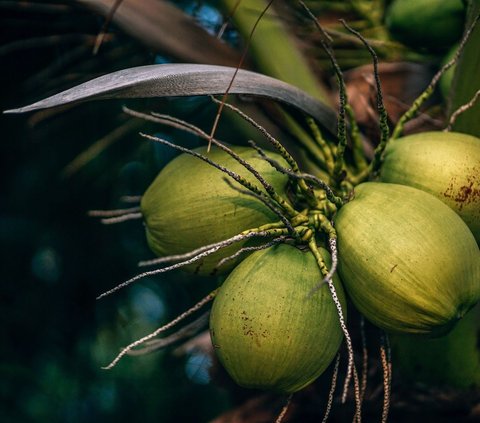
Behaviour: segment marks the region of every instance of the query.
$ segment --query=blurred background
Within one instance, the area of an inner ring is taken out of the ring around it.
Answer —
[[[137,120],[122,113],[122,106],[170,113],[210,130],[217,108],[208,98],[95,101],[20,115],[0,115],[2,150],[0,157],[0,238],[2,270],[0,297],[2,341],[0,345],[0,422],[83,422],[87,421],[202,422],[273,422],[285,399],[271,394],[261,394],[234,387],[213,361],[205,334],[200,333],[192,342],[176,344],[163,351],[139,357],[126,357],[111,371],[102,370],[123,346],[149,333],[190,307],[222,281],[215,278],[194,278],[179,271],[144,280],[97,302],[95,297],[137,273],[137,262],[152,256],[146,244],[141,220],[106,226],[87,215],[89,210],[131,207],[121,197],[141,195],[158,172],[177,153],[138,137],[140,130],[178,141],[189,148],[201,145],[199,139]],[[148,64],[176,62],[208,63],[237,66],[251,27],[266,3],[247,1],[242,13],[228,17],[236,6],[236,1],[84,0],[19,1],[0,1],[0,110],[23,106],[108,72]],[[450,47],[413,49],[389,35],[384,23],[385,1],[316,1],[307,2],[333,35],[340,33],[335,42],[339,63],[345,71],[351,99],[370,148],[378,141],[378,125],[371,82],[365,76],[371,59],[358,42],[342,34],[338,19],[342,16],[374,41],[381,60],[386,101],[393,123],[425,86]],[[296,84],[333,108],[336,102],[336,89],[328,60],[318,46],[318,36],[295,2],[277,1],[277,9],[266,14],[265,21],[281,26],[269,37],[259,28],[244,66]],[[434,414],[438,420],[479,421],[473,411],[478,392],[458,395],[456,391],[435,393],[424,386],[424,397],[403,396],[393,407],[392,421],[423,421]],[[329,374],[299,396],[286,421],[318,421],[324,411]],[[438,92],[430,104],[429,115],[422,115],[410,125],[411,132],[442,127],[446,115],[444,98]],[[248,102],[244,105],[295,149],[293,129],[280,125],[272,108]],[[234,143],[242,143],[250,133],[243,126],[231,131],[233,120],[222,119],[217,136]],[[374,392],[366,417],[378,418],[382,398]],[[331,421],[346,421],[351,415],[351,406],[335,413]],[[380,385],[378,363],[372,363],[372,392]]]
[[[121,111],[122,101],[92,103],[26,115],[4,115],[0,116],[3,151],[1,155],[0,236],[2,263],[0,296],[2,341],[0,345],[0,421],[8,422],[163,421],[208,421],[230,406],[228,394],[209,382],[209,357],[200,351],[161,353],[124,361],[113,371],[101,370],[123,346],[144,335],[184,311],[212,289],[217,281],[192,279],[180,272],[140,283],[103,301],[95,301],[96,296],[136,273],[138,260],[150,258],[141,220],[107,227],[86,215],[90,209],[107,209],[132,206],[119,201],[121,196],[142,194],[160,168],[176,154],[171,150],[144,141],[135,133],[146,126],[126,117]],[[164,57],[112,23],[97,55],[92,54],[95,41],[106,20],[104,15],[77,2],[12,2],[0,2],[0,73],[3,83],[0,110],[23,105],[99,75],[123,68],[173,60],[167,53]],[[186,1],[177,3],[180,16],[184,10],[213,31],[222,24],[222,15],[211,6]],[[172,111],[180,108],[185,118],[202,119],[205,100],[192,99],[180,103],[175,101],[141,106]],[[186,145],[196,146],[199,141],[186,139]]]

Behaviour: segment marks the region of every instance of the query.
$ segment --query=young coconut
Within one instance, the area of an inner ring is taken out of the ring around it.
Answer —
[[[459,216],[437,198],[423,191],[403,185],[371,182],[355,187],[354,199],[341,208],[335,218],[338,237],[339,257],[339,274],[353,302],[364,316],[383,330],[400,333],[424,334],[434,337],[447,333],[455,324],[480,298],[480,251],[471,232]]]
[[[476,239],[480,244],[480,139],[466,134],[450,132],[428,132],[408,136],[395,140],[387,145],[383,164],[380,175],[380,181],[412,186],[432,194],[456,211],[469,227]]]
[[[435,52],[442,51],[452,46],[455,42],[461,38],[465,20],[466,8],[463,0],[424,0],[420,2],[417,0],[394,0],[387,9],[385,21],[388,29],[394,38],[411,47],[416,49],[423,48]]]
[[[392,352],[394,359],[403,378],[437,388],[442,385],[465,390],[480,386],[480,353],[478,347],[480,340],[480,304],[471,309],[451,332],[444,337],[432,339],[421,339],[417,337],[405,335],[396,335],[391,338]]]
[[[141,210],[145,221],[147,241],[153,252],[159,256],[182,254],[229,238],[251,228],[278,221],[279,217],[257,198],[242,193],[226,181],[227,175],[209,164],[189,154],[181,154],[167,165],[159,174],[142,197]],[[251,165],[279,193],[285,193],[288,177],[275,170],[251,148],[235,147],[234,152]],[[214,162],[241,176],[254,185],[257,180],[246,168],[226,152],[213,145],[211,151],[207,153],[207,147],[197,148],[194,152],[204,155]],[[210,274],[222,258],[230,256],[240,249],[246,242],[238,242],[184,268],[204,274]],[[218,270],[225,271],[234,266],[236,260],[231,260]],[[282,159],[277,153],[267,153],[270,157],[282,164]]]
[[[298,391],[316,379],[332,361],[338,350],[343,337],[335,304],[326,283],[312,295],[312,291],[323,278],[315,258],[310,251],[303,251],[291,245],[283,244],[252,254],[235,268],[221,287],[213,304],[210,322],[211,337],[218,358],[235,381],[242,387],[264,389],[287,393]],[[343,309],[346,310],[343,290],[338,278],[334,276],[334,284]],[[330,256],[326,250],[320,249],[322,255],[329,265]]]

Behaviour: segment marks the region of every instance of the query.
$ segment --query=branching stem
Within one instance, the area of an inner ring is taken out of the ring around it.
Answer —
[[[155,258],[156,259],[142,261],[137,264],[141,267],[148,266],[157,265],[165,263],[187,260],[193,258],[199,254],[217,247],[225,247],[241,241],[255,237],[264,236],[266,230],[272,229],[275,227],[281,228],[283,225],[275,225],[269,224],[268,229],[261,230],[258,228],[250,229],[225,240],[200,247],[187,253]]]
[[[330,414],[331,409],[333,404],[334,395],[336,387],[338,376],[339,367],[340,359],[340,353],[338,353],[335,360],[335,363],[332,375],[331,384],[328,396],[327,404],[324,416],[322,420],[322,423],[326,423]]]
[[[210,139],[209,135],[199,128],[192,124],[168,115],[153,113],[150,115],[135,111],[125,107],[124,106],[123,111],[128,114],[150,121],[166,125],[191,133],[209,141],[228,154],[245,168],[261,183],[268,195],[284,207],[286,207],[289,213],[294,213],[287,202],[279,195],[276,192],[272,185],[267,182],[259,172],[254,169],[251,165],[225,144],[214,138]],[[156,141],[161,142],[173,148],[200,158],[216,168],[225,172],[225,168],[215,164],[208,157],[171,143],[162,139],[154,137]],[[250,187],[229,174],[232,177],[248,189],[252,190],[252,183]],[[147,134],[139,134],[148,138]],[[245,183],[248,182],[245,178],[242,178]],[[242,177],[238,174],[238,178]],[[229,171],[233,174],[234,172]]]
[[[384,105],[381,85],[378,68],[378,58],[374,50],[363,36],[357,31],[352,28],[342,19],[340,21],[346,29],[362,41],[372,57],[373,63],[374,75],[377,98],[377,110],[379,114],[381,135],[379,144],[375,150],[374,158],[371,164],[370,163],[371,172],[376,172],[381,165],[383,153],[389,138],[389,134],[390,132],[388,124],[388,116]]]
[[[334,165],[334,160],[332,148],[327,142],[323,136],[320,129],[313,118],[307,117],[306,121],[318,146],[319,146],[324,157],[326,167],[329,174],[332,174]]]
[[[327,43],[331,41],[331,39],[324,30],[317,19],[305,4],[303,1],[299,0],[299,4],[303,7],[306,12],[321,33],[320,42],[323,49],[327,55],[330,61],[337,79],[339,90],[339,111],[337,129],[338,144],[335,153],[335,157],[332,175],[337,186],[339,186],[344,177],[344,165],[345,167],[344,155],[347,143],[346,122],[346,113],[345,109],[348,102],[344,78],[339,65],[331,48]]]
[[[360,388],[358,376],[355,366],[354,359],[353,348],[351,338],[347,328],[342,306],[339,300],[333,280],[326,280],[328,274],[328,270],[314,239],[309,242],[309,247],[314,256],[328,286],[331,295],[337,311],[340,326],[345,338],[348,354],[347,374],[345,379],[344,390],[342,396],[342,403],[345,403],[350,382],[353,374],[354,384],[355,401],[356,405],[355,418],[358,423],[361,421],[361,409]]]
[[[120,216],[140,211],[140,207],[132,207],[130,208],[123,209],[109,210],[92,210],[88,211],[88,216],[93,217],[113,217]]]
[[[210,310],[208,310],[195,320],[179,329],[174,333],[166,337],[158,339],[152,339],[144,342],[145,346],[144,347],[128,350],[127,355],[134,356],[144,355],[167,347],[183,339],[191,337],[204,327],[208,325],[208,319],[210,314]]]
[[[145,272],[135,276],[132,278],[103,293],[97,297],[97,300],[107,296],[127,286],[136,281],[146,277],[168,272],[194,263],[205,257],[206,257],[212,254],[236,241],[231,242],[231,239],[215,244],[215,246],[196,255],[189,259],[166,267]],[[287,229],[270,229],[272,230],[261,232],[257,232],[256,236],[279,236],[287,234]]]
[[[463,113],[467,111],[473,107],[477,101],[480,96],[480,90],[477,90],[471,100],[454,111],[451,116],[447,127],[444,131],[446,132],[451,131],[458,117]]]

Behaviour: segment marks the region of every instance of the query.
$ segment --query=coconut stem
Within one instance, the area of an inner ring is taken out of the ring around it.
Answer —
[[[272,185],[267,182],[259,172],[255,170],[252,166],[231,149],[221,142],[214,138],[210,139],[208,134],[196,126],[192,124],[171,116],[163,114],[157,114],[152,112],[152,115],[150,115],[135,111],[124,107],[123,111],[133,116],[142,118],[146,120],[167,125],[193,134],[210,141],[228,154],[244,167],[259,181],[270,196],[275,197],[282,202],[286,203],[275,191]],[[214,165],[212,161],[205,160],[206,156],[203,156],[203,160],[221,170],[223,170]],[[179,147],[174,144],[163,142],[173,148]],[[238,181],[248,189],[252,187],[245,186],[242,182]],[[194,153],[194,155],[200,158],[201,155],[196,155],[199,153]],[[190,155],[193,150],[188,150]],[[179,151],[187,152],[184,149]],[[158,138],[156,141],[162,142]]]
[[[272,202],[265,198],[251,191],[243,190],[238,187],[234,186],[231,181],[225,178],[225,182],[232,188],[245,195],[253,196],[264,204],[268,208],[274,212],[281,220],[292,236],[295,236],[296,232],[288,219],[284,214],[281,208],[276,207]]]
[[[299,169],[298,163],[295,160],[280,142],[274,137],[263,127],[253,119],[237,107],[229,103],[225,103],[225,106],[236,113],[242,118],[262,133],[269,142],[278,152],[296,173]],[[219,100],[212,96],[211,97],[212,101],[217,103],[221,102]]]
[[[344,390],[342,396],[342,403],[345,403],[349,385],[353,375],[354,384],[355,408],[355,420],[359,423],[361,422],[361,406],[360,389],[358,375],[355,367],[353,349],[351,338],[347,328],[341,303],[340,302],[332,279],[327,280],[328,270],[316,244],[315,240],[312,238],[309,243],[309,247],[316,259],[319,267],[324,276],[324,280],[327,284],[333,301],[336,307],[340,326],[344,336],[347,348],[348,358],[347,372],[344,385]]]
[[[360,392],[361,400],[363,401],[365,394],[367,385],[368,367],[368,353],[366,336],[365,329],[365,319],[362,314],[360,317],[360,332],[362,347],[362,366],[361,383]]]
[[[121,197],[120,196],[120,201],[127,203],[140,203],[142,198],[142,196],[138,195],[125,195]]]
[[[130,352],[134,348],[148,341],[171,328],[175,326],[180,322],[195,312],[200,309],[214,299],[217,293],[218,289],[217,288],[189,309],[181,314],[177,317],[171,321],[148,335],[145,336],[130,344],[126,347],[121,350],[121,351],[110,364],[101,369],[108,370],[114,367],[124,355]]]
[[[217,269],[226,263],[230,261],[235,259],[241,255],[246,252],[257,251],[265,249],[273,246],[279,243],[283,243],[288,238],[284,236],[280,236],[282,237],[278,237],[267,243],[259,246],[254,246],[244,247],[239,250],[235,253],[230,256],[222,258],[215,267],[212,273],[215,273]]]
[[[280,142],[274,137],[263,127],[250,117],[238,108],[228,103],[225,103],[225,107],[229,108],[261,132],[275,149],[277,150],[282,157],[289,165],[293,173],[299,172],[299,166],[295,160]],[[307,198],[311,198],[310,190],[304,181],[300,180],[299,185],[300,189],[306,194]],[[257,146],[253,140],[248,143],[261,154],[263,158],[270,162],[270,158],[266,159],[265,153]],[[219,100],[212,96],[212,100],[218,104]],[[282,199],[282,206],[288,206],[288,204]],[[282,198],[278,196],[279,198],[275,200],[280,203],[278,200]]]
[[[299,171],[295,171],[288,169],[284,167],[277,161],[267,156],[263,149],[258,146],[253,140],[249,140],[248,142],[250,146],[256,150],[262,158],[266,161],[275,169],[281,173],[288,175],[291,179],[298,183],[298,186],[301,192],[306,198],[310,206],[313,207],[316,205],[316,201],[315,196],[312,189],[309,187],[304,178],[301,179]]]
[[[338,260],[337,258],[336,237],[336,233],[333,227],[330,223],[326,217],[319,213],[314,215],[315,221],[315,226],[319,225],[317,229],[322,229],[323,231],[328,233],[329,239],[329,245],[331,254],[332,264],[330,270],[328,268],[326,264],[322,258],[320,263],[317,257],[317,262],[324,278],[310,290],[309,297],[310,297],[322,287],[326,283],[331,282],[334,274],[336,270]],[[315,240],[312,238],[311,244],[316,246]]]
[[[198,261],[203,258],[208,256],[225,247],[231,244],[231,239],[217,243],[214,247],[204,251],[189,259],[166,267],[142,273],[130,279],[103,293],[97,297],[97,300],[107,296],[121,289],[142,278],[159,274],[164,273],[189,265]],[[270,231],[258,232],[257,231],[256,236],[285,235],[287,231],[286,229],[271,229]]]
[[[277,418],[276,417],[275,423],[280,423],[284,421],[284,418],[290,406],[292,398],[293,398],[293,393],[287,397],[287,398],[286,402]]]
[[[339,208],[345,203],[340,197],[336,196],[331,188],[323,181],[319,178],[314,175],[305,173],[298,173],[297,177],[311,182],[318,186],[325,191],[325,193],[329,201]]]
[[[323,277],[325,277],[328,273],[328,268],[322,256],[321,256],[316,243],[315,239],[312,237],[309,242],[309,247],[313,254],[317,262],[317,264]],[[314,292],[315,292],[319,289],[318,284],[312,289],[313,290],[309,293],[308,297],[312,296]],[[320,283],[322,286],[324,282],[324,278]],[[343,319],[343,312],[342,314],[342,321]]]
[[[199,317],[190,323],[184,326],[171,335],[164,338],[156,339],[152,339],[145,342],[144,341],[145,347],[130,350],[126,353],[131,356],[135,356],[144,355],[164,348],[183,339],[191,337],[208,324],[208,319],[210,314],[210,310],[208,310]]]
[[[106,225],[120,223],[131,220],[141,219],[143,217],[142,213],[138,212],[140,213],[133,213],[125,214],[120,216],[108,218],[101,219],[101,223]]]
[[[380,356],[382,365],[383,373],[384,396],[381,423],[387,423],[390,404],[391,390],[391,382],[392,372],[389,341],[388,336],[385,332],[381,334]]]
[[[304,9],[321,33],[320,42],[323,49],[327,55],[330,61],[337,79],[339,90],[339,112],[337,127],[338,144],[335,153],[335,157],[333,169],[333,179],[339,187],[344,177],[344,170],[345,164],[344,159],[344,155],[347,143],[346,124],[346,113],[345,109],[348,102],[347,94],[343,74],[339,66],[332,49],[326,42],[331,42],[331,39],[323,29],[318,20],[309,9],[304,2],[300,0],[299,3]]]
[[[139,133],[139,135],[150,140],[161,143],[170,147],[178,150],[184,153],[189,154],[202,160],[219,170],[225,173],[233,179],[249,190],[256,193],[260,195],[268,198],[264,192],[263,192],[256,186],[238,174],[213,161],[206,156],[184,147],[177,145],[166,140],[158,137],[153,136],[143,133]]]
[[[346,112],[349,120],[350,136],[352,143],[352,152],[355,165],[357,171],[363,171],[367,166],[367,162],[365,158],[365,154],[361,135],[359,127],[357,123],[354,111],[350,104],[346,104]]]
[[[320,129],[313,118],[307,116],[306,121],[314,138],[314,139],[320,148],[323,155],[325,159],[325,164],[328,172],[332,175],[334,165],[334,161],[332,149],[331,147],[324,138],[322,134]]]
[[[260,155],[278,171],[287,175],[292,178],[300,180],[309,181],[314,183],[318,186],[325,191],[328,199],[339,208],[344,204],[343,200],[339,197],[337,197],[327,183],[315,176],[310,174],[298,172],[296,173],[290,170],[283,167],[276,161],[267,156],[263,150],[254,143],[254,141],[250,140],[249,144],[258,151]],[[311,194],[311,189],[307,186],[308,193]],[[315,203],[312,205],[316,205],[316,201]]]
[[[476,92],[470,101],[465,104],[461,106],[453,112],[449,120],[448,126],[443,131],[448,132],[452,130],[452,128],[456,121],[459,116],[463,113],[467,111],[474,106],[480,96],[480,90],[477,90]]]
[[[141,267],[155,265],[189,259],[218,246],[226,247],[234,243],[249,239],[249,238],[256,237],[265,236],[265,231],[259,230],[259,228],[255,228],[243,232],[225,240],[207,245],[186,253],[156,258],[155,259],[142,261],[137,264]],[[274,229],[270,227],[269,229]]]
[[[328,283],[329,281],[331,282],[336,271],[338,263],[338,256],[336,243],[337,239],[336,237],[333,237],[329,238],[329,247],[331,255],[332,262],[331,267],[327,275],[325,276],[324,281]]]
[[[269,2],[259,15],[254,24],[247,39],[246,44],[243,50],[242,55],[228,86],[222,97],[217,113],[215,117],[209,137],[208,152],[210,149],[212,140],[215,134],[224,105],[225,107],[226,100],[230,91],[232,87],[237,74],[243,63],[247,55],[249,47],[255,31],[258,25],[272,4],[274,0],[270,0]]]
[[[339,367],[340,359],[340,353],[338,353],[336,357],[335,363],[332,375],[331,384],[328,396],[327,405],[326,407],[324,416],[322,420],[322,423],[326,423],[327,421],[333,404],[334,394],[336,387],[338,376]]]
[[[388,116],[384,105],[381,85],[378,68],[378,58],[374,50],[363,36],[357,31],[352,28],[342,19],[339,20],[345,28],[362,41],[372,57],[377,101],[377,110],[379,114],[381,135],[380,142],[375,151],[374,158],[370,166],[372,172],[376,172],[379,168],[381,164],[384,150],[386,146],[389,136]]]
[[[88,211],[88,216],[93,217],[115,217],[124,215],[140,211],[140,207],[132,207],[130,208],[123,209],[107,210],[92,210]]]

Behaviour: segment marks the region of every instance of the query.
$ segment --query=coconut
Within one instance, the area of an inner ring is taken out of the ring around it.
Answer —
[[[425,334],[431,336],[439,336],[449,331],[455,324],[480,298],[480,252],[473,235],[461,218],[451,209],[432,195],[412,187],[383,183],[364,183],[355,188],[354,199],[342,207],[335,217],[335,224],[338,232],[339,272],[348,294],[361,313],[374,324],[388,331],[402,333]]]
[[[253,253],[236,267],[225,281],[214,301],[210,323],[211,337],[217,356],[232,378],[241,386],[284,392],[295,392],[314,381],[326,368],[336,355],[343,337],[335,305],[326,284],[313,294],[312,290],[322,279],[316,260],[310,251],[303,251],[293,246],[283,244]],[[339,279],[335,276],[334,281],[339,299],[345,308],[344,294]],[[330,258],[327,250],[321,249],[322,256],[330,265]]]
[[[226,182],[224,178],[229,178],[226,174],[196,157],[186,154],[181,154],[169,163],[159,174],[142,197],[141,208],[145,222],[147,240],[150,247],[156,255],[163,256],[181,254],[227,239],[245,230],[280,220],[274,213],[258,199],[241,193]],[[280,194],[284,195],[288,178],[274,169],[252,149],[243,147],[235,147],[234,151],[255,168]],[[227,153],[213,145],[209,153],[205,147],[194,150],[215,162],[240,175],[255,185],[261,186],[255,177]],[[191,271],[197,271],[202,274],[209,274],[221,259],[235,253],[244,244],[240,242],[203,259],[186,268]],[[270,157],[287,166],[278,154],[268,153]],[[225,271],[234,266],[235,261],[231,261],[218,270]],[[233,185],[245,189],[232,179]]]
[[[463,31],[465,19],[465,7],[462,0],[394,0],[387,10],[385,19],[387,27],[393,37],[411,47],[416,49],[423,48],[436,52],[447,49],[460,39]]]
[[[385,153],[385,159],[381,170],[380,179],[385,182],[407,185],[423,190],[432,194],[449,206],[459,214],[468,226],[480,244],[480,139],[463,133],[443,132],[427,132],[403,137],[388,144]]]

